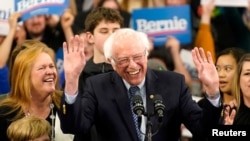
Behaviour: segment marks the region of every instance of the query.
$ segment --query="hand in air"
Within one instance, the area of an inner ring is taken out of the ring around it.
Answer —
[[[207,57],[206,54],[204,52],[203,48],[199,48],[195,47],[192,51],[192,54],[193,60],[198,72],[198,77],[202,84],[206,93],[206,94],[211,95],[219,93],[219,79],[217,71],[215,66],[210,52],[207,52]]]
[[[68,78],[75,78],[79,77],[80,74],[85,66],[86,62],[86,59],[84,53],[84,41],[77,35],[70,39],[69,43],[64,42],[63,45],[64,64],[64,66],[65,75],[66,79],[69,74],[71,77]]]

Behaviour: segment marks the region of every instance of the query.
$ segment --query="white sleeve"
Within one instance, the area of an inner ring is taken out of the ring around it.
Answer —
[[[65,100],[67,104],[73,104],[76,100],[76,98],[78,94],[78,92],[74,95],[70,95],[65,92]]]

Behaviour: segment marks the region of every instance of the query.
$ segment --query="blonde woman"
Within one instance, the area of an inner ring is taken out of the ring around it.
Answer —
[[[11,58],[10,75],[10,80],[11,90],[7,98],[0,102],[0,141],[8,141],[6,132],[9,125],[13,122],[24,117],[33,116],[48,120],[54,129],[55,123],[55,118],[57,109],[59,109],[59,103],[61,98],[62,92],[57,90],[58,82],[58,75],[55,63],[54,54],[53,50],[43,43],[39,41],[31,40],[27,40],[23,42],[23,43],[16,47],[12,54]],[[51,132],[53,138],[54,136],[55,132]]]
[[[234,78],[233,87],[233,93],[235,97],[236,100],[231,101],[227,107],[225,111],[224,122],[225,125],[250,125],[250,87],[249,89],[250,81],[250,53],[246,53],[248,54],[243,55],[238,64],[238,66],[236,74]]]

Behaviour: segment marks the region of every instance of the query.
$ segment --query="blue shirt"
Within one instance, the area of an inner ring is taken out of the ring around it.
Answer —
[[[6,66],[2,68],[0,68],[0,96],[1,94],[5,94],[9,92],[10,92],[9,77],[8,79],[9,75],[9,70],[7,66]]]

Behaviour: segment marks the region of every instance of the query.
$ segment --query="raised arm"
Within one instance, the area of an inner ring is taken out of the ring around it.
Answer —
[[[6,64],[9,57],[10,52],[11,50],[12,44],[15,34],[17,26],[17,21],[21,14],[19,13],[14,13],[10,16],[9,21],[9,26],[10,28],[8,34],[2,43],[1,42],[0,49],[0,68],[3,68]]]
[[[211,1],[207,4],[202,5],[202,14],[199,29],[195,39],[195,46],[200,47],[201,47],[206,51],[204,52],[210,51],[214,62],[215,60],[215,48],[214,41],[211,30],[211,14],[214,9],[215,6],[214,3],[215,0],[209,0]]]
[[[212,98],[218,98],[219,90],[219,78],[217,73],[218,73],[215,66],[210,52],[208,50],[207,54],[205,54],[204,49],[195,47],[192,51],[192,54],[193,60],[198,72],[198,77],[202,83],[202,84],[207,95],[211,97]]]
[[[174,71],[184,75],[185,77],[186,84],[191,88],[192,79],[189,73],[186,69],[181,58],[180,53],[180,43],[175,37],[171,36],[170,37],[169,36],[165,45],[165,47],[170,49],[170,52],[172,55],[175,68]]]
[[[78,89],[78,82],[80,74],[85,66],[86,62],[86,59],[84,53],[84,43],[82,39],[77,35],[73,37],[72,36],[68,43],[64,42],[63,45],[64,64],[65,78],[65,93],[69,94],[70,95],[74,95],[77,93]]]
[[[72,37],[74,36],[73,29],[72,31],[72,27],[74,20],[74,16],[70,10],[71,9],[66,9],[63,14],[61,18],[61,23],[64,34],[67,42],[69,42],[71,38]]]

